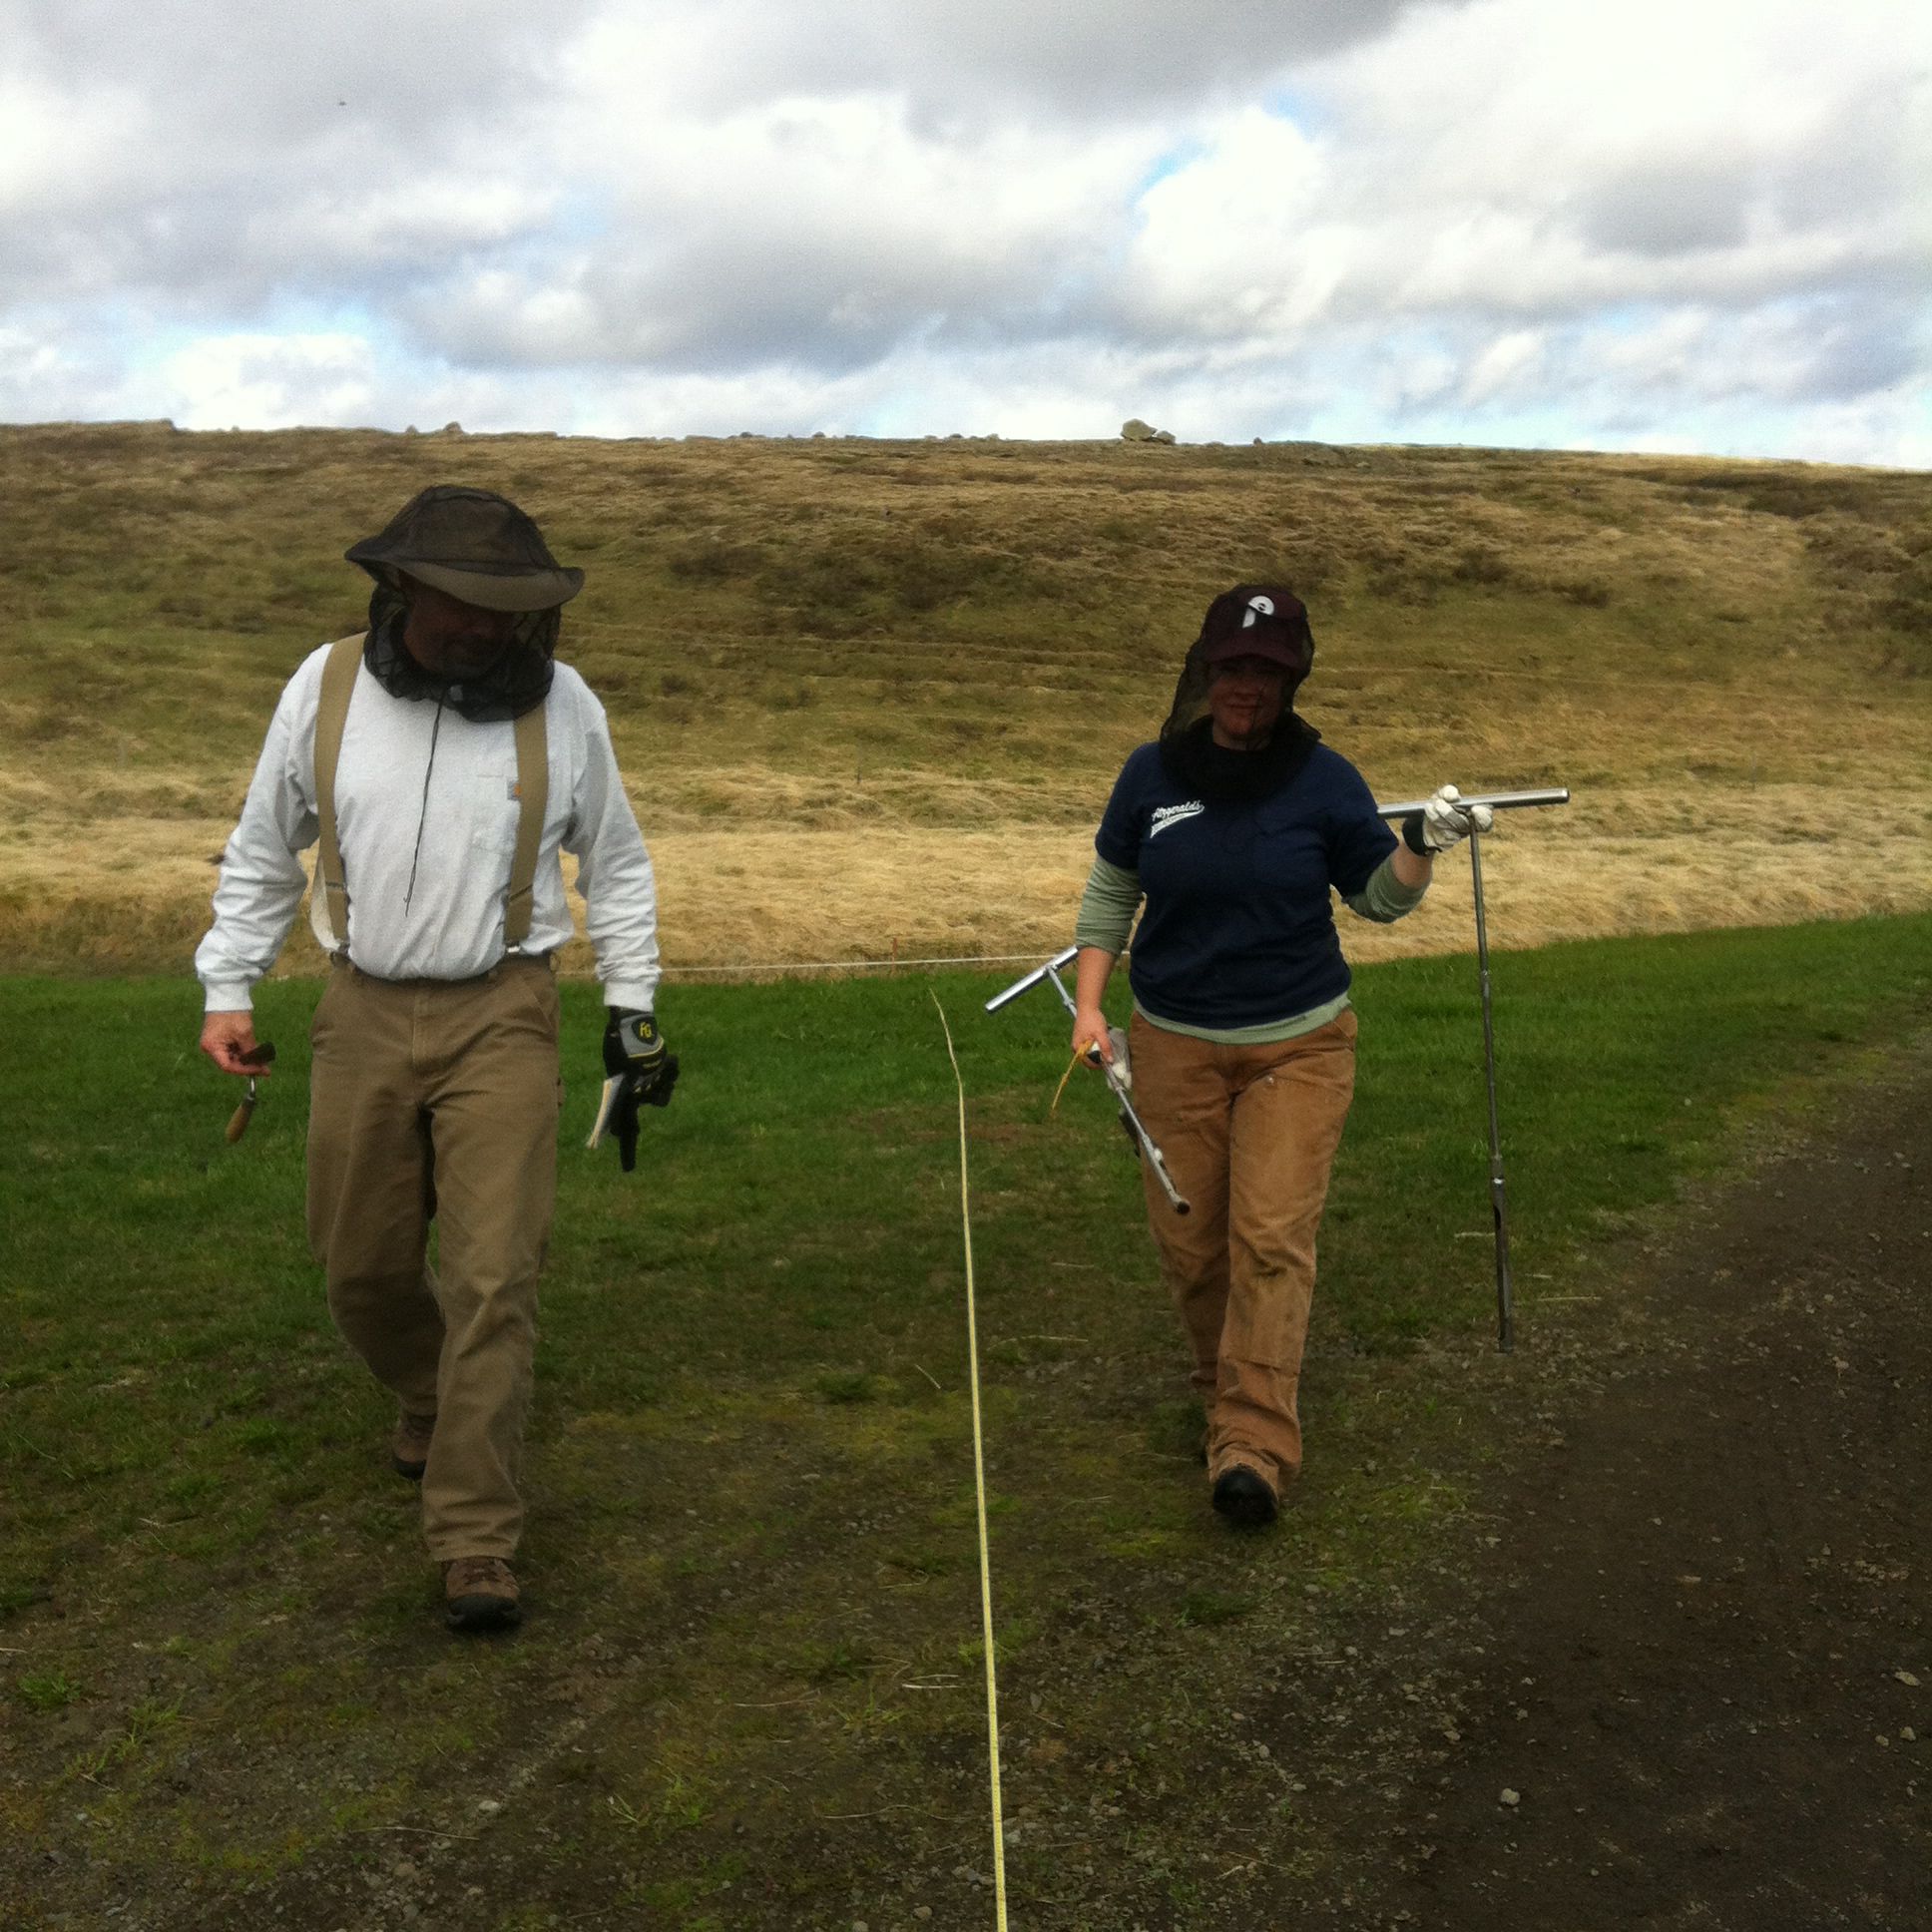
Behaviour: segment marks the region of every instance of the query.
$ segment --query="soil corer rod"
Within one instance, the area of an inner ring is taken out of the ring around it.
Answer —
[[[1191,1213],[1191,1204],[1179,1193],[1160,1149],[1138,1116],[1116,1065],[1100,1059],[1097,1045],[1088,1050],[1086,1058],[1102,1072],[1121,1110],[1122,1121],[1178,1215]],[[992,1013],[1044,980],[1051,983],[1069,1014],[1078,1019],[1078,1007],[1058,972],[1076,959],[1079,948],[1071,945],[985,1003],[985,1010]]]
[[[1490,1191],[1495,1242],[1499,1353],[1514,1351],[1513,1296],[1510,1268],[1506,1190],[1499,1128],[1490,971],[1486,936],[1479,836],[1472,826],[1469,837],[1474,893],[1485,1061],[1490,1159]]]
[[[1513,1291],[1510,1268],[1506,1189],[1499,1125],[1491,984],[1479,835],[1472,825],[1468,835],[1472,872],[1484,1046],[1490,1164],[1489,1188],[1494,1230],[1499,1352],[1514,1351]],[[1459,800],[1464,806],[1483,805],[1496,809],[1568,804],[1571,794],[1566,786],[1466,795]],[[1408,801],[1377,806],[1378,816],[1396,818],[1422,811],[1428,801]]]

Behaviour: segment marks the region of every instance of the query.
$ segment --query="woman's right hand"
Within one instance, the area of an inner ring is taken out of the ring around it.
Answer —
[[[1089,1049],[1097,1044],[1102,1061],[1112,1064],[1114,1057],[1107,1020],[1099,1006],[1077,1006],[1072,1035],[1072,1051],[1084,1059],[1089,1058]]]

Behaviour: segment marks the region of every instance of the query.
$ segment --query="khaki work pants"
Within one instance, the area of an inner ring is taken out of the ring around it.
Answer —
[[[409,1413],[437,1417],[421,1491],[425,1537],[435,1559],[514,1554],[524,1517],[516,1481],[531,1389],[537,1282],[553,1214],[560,1098],[557,987],[549,961],[511,958],[480,978],[457,982],[376,980],[338,962],[314,1017],[307,1212],[310,1245],[325,1271],[329,1310],[346,1340]],[[437,1267],[427,1266],[431,1217],[438,1227]]]
[[[1335,1020],[1303,1036],[1265,1045],[1223,1046],[1161,1029],[1136,1013],[1130,1030],[1134,1102],[1193,1211],[1178,1215],[1150,1172],[1144,1174],[1150,1221],[1167,1285],[1195,1355],[1192,1382],[1207,1408],[1209,1479],[1243,1463],[1278,1489],[1297,1475],[1302,1460],[1297,1391],[1315,1273],[1316,1234],[1354,1084],[1356,1019],[1346,1008]]]

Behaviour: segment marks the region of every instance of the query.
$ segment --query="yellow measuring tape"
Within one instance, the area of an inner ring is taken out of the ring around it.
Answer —
[[[964,1086],[944,1008],[933,993],[933,1002],[939,1013],[957,1089],[960,1166],[960,1186],[965,1265],[971,1401],[986,1690],[997,1928],[1006,1932],[1007,1918],[999,1752],[998,1707],[976,1321],[976,1305],[970,1215]]]

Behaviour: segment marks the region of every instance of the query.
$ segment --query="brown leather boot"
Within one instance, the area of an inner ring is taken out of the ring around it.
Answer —
[[[452,1631],[481,1632],[512,1627],[520,1621],[519,1587],[509,1564],[500,1558],[484,1556],[454,1559],[444,1565],[447,1622]]]
[[[391,1465],[396,1473],[411,1481],[420,1481],[424,1475],[436,1419],[434,1415],[416,1415],[403,1410],[399,1415],[390,1443]]]

